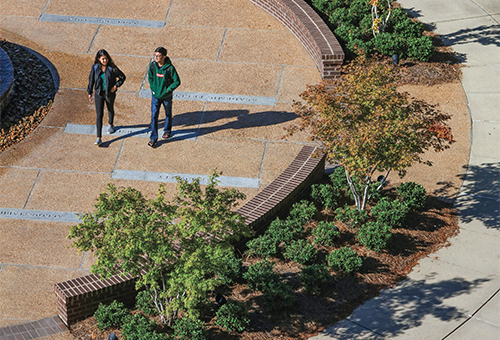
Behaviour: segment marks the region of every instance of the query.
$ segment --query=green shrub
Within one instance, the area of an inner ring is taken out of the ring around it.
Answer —
[[[247,272],[243,274],[243,278],[247,280],[249,288],[255,290],[261,290],[264,285],[269,282],[279,280],[278,274],[274,272],[273,268],[274,266],[274,262],[267,260],[263,260],[255,263],[248,268]]]
[[[369,249],[380,251],[386,248],[388,242],[392,236],[391,231],[391,227],[384,223],[378,221],[376,222],[369,222],[358,229],[356,236],[360,243]]]
[[[188,317],[184,317],[175,321],[173,328],[174,328],[174,335],[175,339],[182,340],[188,339],[193,340],[203,340],[207,338],[205,333],[204,324],[202,320],[196,319],[192,319]]]
[[[415,59],[423,61],[427,61],[431,59],[434,53],[435,49],[432,41],[430,37],[426,36],[421,36],[423,37],[413,38],[407,39],[406,43],[407,45],[407,56],[411,59]]]
[[[362,264],[362,260],[355,251],[348,247],[344,247],[342,248],[331,252],[327,257],[328,266],[333,269],[340,272],[347,274],[357,272],[361,268]]]
[[[139,291],[136,297],[136,308],[141,311],[146,315],[150,316],[154,316],[158,315],[158,311],[154,305],[154,303],[150,295],[146,290]]]
[[[329,177],[332,183],[331,185],[332,185],[334,191],[340,192],[345,196],[346,193],[350,192],[350,188],[346,177],[346,173],[344,168],[340,166],[334,169],[333,173],[329,175]]]
[[[269,310],[274,311],[289,307],[294,304],[295,298],[293,291],[291,287],[285,283],[277,280],[267,282],[262,288],[262,292],[265,305]]]
[[[100,303],[97,309],[94,314],[94,316],[97,322],[97,326],[101,331],[105,330],[110,327],[119,327],[123,322],[124,317],[128,315],[128,311],[125,308],[123,303],[115,300],[111,304],[107,305]]]
[[[324,264],[314,264],[309,266],[302,268],[299,278],[306,292],[310,293],[318,291],[323,284],[329,281],[330,277],[330,274]]]
[[[276,241],[277,245],[281,243],[288,243],[294,239],[301,238],[303,234],[304,228],[304,224],[299,221],[290,219],[282,220],[278,218],[270,224],[270,225],[266,233]]]
[[[397,22],[395,22],[393,26],[394,34],[401,37],[405,39],[418,38],[423,36],[424,28],[423,23],[417,21],[413,21],[407,17]]]
[[[245,304],[234,301],[228,301],[226,304],[222,305],[216,313],[216,315],[214,323],[219,326],[229,331],[236,331],[241,332],[246,329],[250,321],[248,316],[249,314]]]
[[[404,203],[397,200],[392,200],[387,197],[383,197],[378,203],[378,204],[371,209],[371,212],[378,222],[385,224],[391,227],[399,227],[402,223],[406,216],[408,212],[408,206]]]
[[[146,339],[157,340],[167,340],[169,335],[157,333],[155,329],[156,323],[150,320],[141,314],[137,314],[133,316],[129,315],[124,319],[124,323],[122,327],[122,335],[124,340],[142,340]]]
[[[401,55],[405,48],[404,42],[401,38],[390,33],[380,33],[373,38],[373,42],[374,46],[381,54],[385,55],[390,56],[394,54],[398,54]]]
[[[314,237],[314,243],[327,246],[334,246],[334,240],[339,237],[340,232],[336,228],[334,223],[332,222],[320,221],[316,227],[312,230],[312,234]]]
[[[314,261],[317,255],[317,251],[312,244],[308,243],[306,240],[303,239],[299,240],[294,240],[289,244],[285,246],[285,250],[283,251],[283,255],[286,259],[294,261],[300,264],[304,264],[309,262]]]
[[[339,192],[334,190],[332,185],[328,184],[315,184],[311,186],[311,197],[314,201],[318,203],[323,207],[328,210],[333,209],[338,206],[338,202],[343,196],[343,192]]]
[[[270,234],[266,233],[258,237],[247,242],[247,246],[248,248],[246,252],[248,256],[254,256],[262,258],[267,258],[274,255],[278,252],[278,247],[279,241]]]
[[[242,260],[236,257],[234,253],[230,252],[224,256],[224,263],[217,273],[223,285],[230,285],[234,282],[241,278],[242,268]]]
[[[297,221],[299,224],[303,225],[311,221],[316,213],[317,209],[314,204],[315,203],[305,200],[301,201],[293,204],[291,209],[289,213],[288,219]]]
[[[353,228],[358,226],[366,222],[368,218],[368,213],[365,211],[361,211],[354,207],[350,207],[346,205],[344,208],[339,208],[335,210],[336,219],[344,223]]]
[[[401,200],[407,205],[409,209],[420,209],[425,206],[426,198],[426,192],[425,188],[421,185],[414,182],[407,182],[401,184],[397,186],[396,190]]]

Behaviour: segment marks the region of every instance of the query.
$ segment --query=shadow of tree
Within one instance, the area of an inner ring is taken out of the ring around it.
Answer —
[[[461,189],[461,193],[457,199],[455,204],[462,222],[466,223],[470,223],[474,221],[481,221],[487,228],[500,229],[500,219],[499,215],[500,209],[500,162],[494,163],[484,163],[480,165],[469,165],[466,174],[459,177],[465,181]]]
[[[482,45],[491,45],[500,46],[500,27],[492,25],[492,26],[484,25],[469,29],[461,29],[455,32],[447,34],[440,35],[442,42],[446,45],[460,45],[472,43],[478,43]]]
[[[456,297],[471,293],[494,278],[481,278],[470,281],[460,277],[433,283],[429,283],[437,273],[431,273],[429,277],[424,280],[411,280],[405,281],[403,290],[397,289],[382,291],[380,295],[359,308],[349,317],[348,321],[360,325],[373,333],[389,338],[403,334],[405,330],[420,326],[430,316],[443,321],[448,321],[467,317],[467,313],[454,306],[447,304],[447,300]],[[351,339],[352,333],[340,334],[335,326],[324,331],[327,334],[334,335],[335,339]]]

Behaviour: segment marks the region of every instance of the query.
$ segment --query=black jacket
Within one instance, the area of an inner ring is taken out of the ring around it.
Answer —
[[[100,95],[104,94],[108,97],[113,94],[111,91],[112,87],[116,85],[117,88],[121,86],[124,82],[126,78],[125,74],[117,67],[115,65],[113,68],[109,66],[106,67],[105,74],[106,89],[102,90],[102,82],[100,78],[102,73],[101,64],[94,64],[91,69],[89,77],[89,83],[87,89],[88,94],[92,96],[94,88],[96,93]]]

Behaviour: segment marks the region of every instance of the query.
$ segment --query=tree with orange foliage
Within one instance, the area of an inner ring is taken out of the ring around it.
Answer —
[[[369,191],[373,176],[377,171],[386,174],[374,191],[380,190],[390,172],[397,171],[400,177],[404,176],[407,168],[416,162],[432,165],[431,161],[424,161],[421,157],[426,150],[433,149],[438,152],[448,148],[454,142],[450,127],[446,123],[450,116],[435,109],[435,107],[423,101],[410,98],[409,94],[398,92],[396,87],[397,81],[394,68],[377,60],[360,56],[344,68],[341,77],[331,81],[323,81],[320,85],[309,86],[300,96],[306,103],[294,102],[294,110],[300,117],[295,124],[287,128],[288,136],[307,128],[311,129],[310,141],[320,141],[330,163],[339,163],[346,169],[346,176],[357,207],[360,211],[364,210],[367,202],[374,193]]]

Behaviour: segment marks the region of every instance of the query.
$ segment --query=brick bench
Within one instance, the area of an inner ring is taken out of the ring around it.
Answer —
[[[340,75],[341,68],[345,55],[339,43],[334,35],[319,15],[315,12],[313,8],[303,0],[249,0],[263,9],[272,15],[291,31],[303,45],[309,53],[315,62],[323,78],[328,79],[334,78]]]
[[[323,175],[325,166],[325,156],[314,157],[317,148],[309,146],[304,146],[292,162],[281,175],[249,201],[236,211],[246,218],[245,223],[254,230],[259,230],[266,226],[278,215],[286,211],[291,204],[305,193],[311,185]],[[129,306],[133,306],[136,294],[134,277],[128,276],[120,276],[116,275],[101,281],[97,275],[92,274],[55,284],[54,290],[58,301],[58,315],[65,324],[69,326],[79,320],[93,315],[100,302],[109,303],[115,300],[121,301]]]

